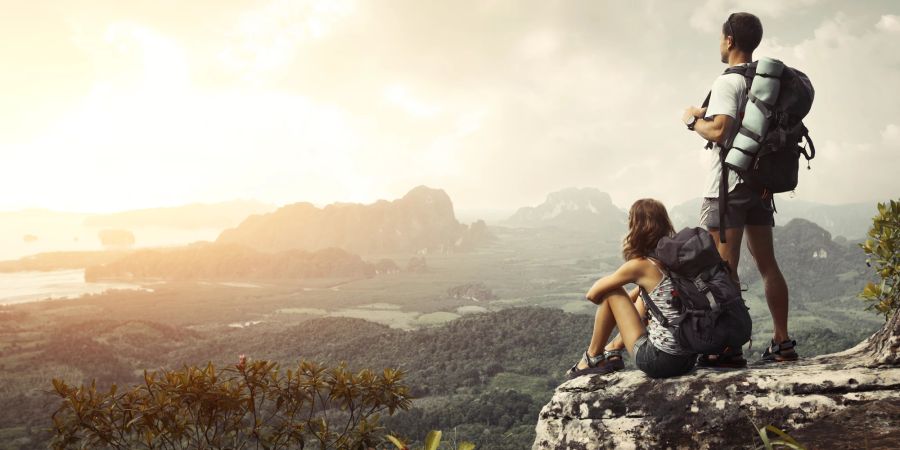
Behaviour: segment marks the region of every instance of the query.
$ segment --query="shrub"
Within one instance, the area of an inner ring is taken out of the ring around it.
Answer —
[[[866,310],[874,310],[884,315],[887,320],[893,312],[900,309],[900,202],[892,200],[888,203],[879,203],[877,207],[879,213],[873,219],[873,224],[868,233],[868,239],[860,245],[867,256],[867,265],[873,268],[880,279],[880,283],[869,282],[858,296],[868,303]]]
[[[247,362],[243,356],[238,364],[217,372],[211,363],[204,368],[186,367],[182,370],[165,370],[144,373],[144,382],[121,393],[114,384],[107,392],[99,391],[95,382],[77,388],[57,379],[53,380],[54,391],[63,401],[53,415],[53,448],[60,449],[76,447],[98,449],[264,448],[269,449],[300,448],[331,448],[364,449],[383,443],[383,430],[379,425],[379,413],[408,409],[412,401],[407,387],[401,383],[404,372],[386,368],[380,376],[368,369],[353,374],[342,365],[331,369],[303,360],[296,369],[282,373],[275,362],[263,361]]]

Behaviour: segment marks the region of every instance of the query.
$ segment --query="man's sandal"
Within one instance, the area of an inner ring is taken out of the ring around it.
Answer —
[[[747,360],[743,357],[743,353],[739,350],[735,351],[727,347],[723,353],[712,355],[699,355],[696,366],[701,367],[715,369],[737,369],[747,367]]]
[[[603,354],[592,357],[587,354],[587,351],[584,352],[580,361],[571,367],[567,372],[567,378],[572,379],[583,375],[592,374],[605,374],[610,373],[624,369],[623,350],[611,350],[603,352]],[[577,369],[580,362],[585,362],[588,367],[581,369]]]
[[[765,350],[761,356],[761,362],[777,362],[796,361],[799,357],[795,349],[797,344],[795,340],[786,340],[777,344],[772,340],[769,347]]]

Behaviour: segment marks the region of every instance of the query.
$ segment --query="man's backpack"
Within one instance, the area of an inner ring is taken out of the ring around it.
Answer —
[[[809,169],[809,161],[815,157],[815,147],[802,120],[810,111],[814,97],[814,89],[808,77],[803,72],[785,65],[779,77],[780,87],[777,98],[774,103],[767,103],[750,95],[753,80],[757,75],[756,71],[758,60],[749,64],[730,67],[725,70],[723,74],[738,73],[745,77],[747,88],[745,95],[744,107],[752,101],[764,112],[768,125],[768,130],[749,167],[744,169],[727,164],[725,160],[733,139],[729,140],[720,152],[722,175],[720,182],[719,209],[719,229],[726,229],[725,216],[728,193],[728,170],[735,170],[746,185],[760,192],[780,193],[794,190],[798,183],[799,159],[801,154],[806,158]],[[754,138],[759,138],[741,125],[737,133]],[[703,107],[708,106],[709,94],[703,103]],[[720,233],[721,242],[725,242],[725,233]],[[744,110],[739,112],[739,120],[743,120]],[[799,145],[805,138],[807,145]],[[711,148],[713,143],[709,142],[706,148]]]
[[[652,316],[664,327],[670,329],[681,347],[700,354],[721,354],[728,348],[739,349],[750,340],[752,323],[748,310],[742,298],[740,289],[731,278],[729,267],[720,257],[713,238],[707,231],[700,228],[685,228],[672,237],[665,237],[660,240],[652,257],[663,265],[673,284],[672,304],[680,313],[676,319],[668,320],[643,288],[639,291]]]

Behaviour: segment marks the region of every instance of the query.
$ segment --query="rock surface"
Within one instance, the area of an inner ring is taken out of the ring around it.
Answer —
[[[539,415],[533,449],[669,448],[754,448],[761,443],[753,427],[773,425],[785,431],[808,448],[900,448],[900,368],[897,364],[900,344],[900,315],[896,314],[883,329],[853,349],[797,362],[752,366],[748,369],[723,371],[698,369],[682,377],[654,380],[636,370],[604,375],[583,376],[563,383]]]

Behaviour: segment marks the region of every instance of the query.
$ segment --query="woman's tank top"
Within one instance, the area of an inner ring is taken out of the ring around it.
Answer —
[[[650,320],[648,326],[648,338],[655,347],[664,352],[673,355],[688,355],[694,353],[685,349],[679,345],[671,331],[667,328],[663,327],[653,316],[653,314],[649,314]],[[658,265],[654,260],[647,259],[659,269],[663,277],[656,287],[647,294],[658,308],[664,317],[671,321],[675,319],[679,316],[679,311],[670,304],[673,288],[671,278]]]

